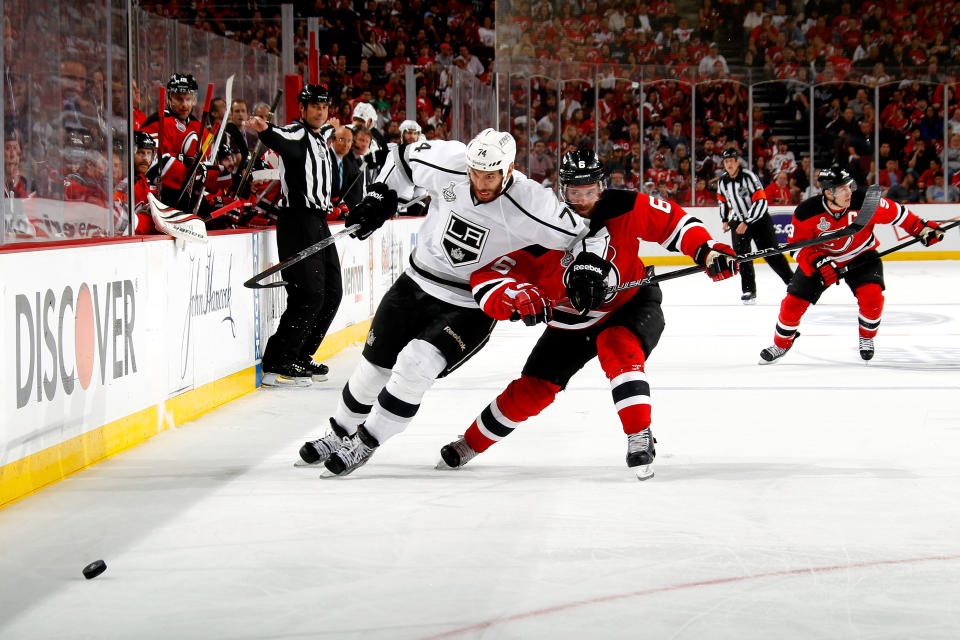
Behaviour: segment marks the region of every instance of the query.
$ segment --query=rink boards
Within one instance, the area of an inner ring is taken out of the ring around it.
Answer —
[[[259,357],[283,310],[283,289],[248,290],[241,283],[277,261],[274,231],[228,232],[211,236],[208,243],[177,248],[171,240],[157,237],[31,250],[0,251],[0,298],[4,312],[0,317],[0,390],[0,507],[253,390],[260,385]],[[319,360],[364,339],[378,300],[406,267],[421,219],[394,220],[364,242],[347,239],[337,243],[345,292],[338,313],[318,356]],[[951,232],[935,251],[916,245],[887,259],[960,259],[960,233]],[[649,244],[646,262],[660,265],[689,264],[690,259]],[[705,222],[714,237],[724,237],[715,207],[688,210]],[[950,205],[914,206],[913,211],[930,219],[944,220],[956,217]],[[909,238],[898,230],[883,226],[876,231],[884,249]],[[775,222],[785,234],[790,208],[772,208]]]
[[[241,283],[277,261],[275,231],[212,234],[207,244],[191,243],[180,249],[169,239],[152,237],[102,243],[0,252],[2,314],[0,318],[0,390],[0,506],[193,418],[258,387],[260,380],[259,357],[283,310],[285,297],[283,288],[248,290]],[[322,358],[364,338],[376,304],[404,267],[421,220],[396,220],[365,241],[345,240],[338,242],[344,293],[336,319],[318,356]]]

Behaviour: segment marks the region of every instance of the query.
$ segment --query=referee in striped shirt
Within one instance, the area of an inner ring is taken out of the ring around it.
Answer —
[[[740,162],[740,154],[736,148],[730,147],[722,152],[724,174],[720,177],[717,187],[720,214],[725,232],[730,230],[732,238],[731,245],[739,256],[751,251],[751,240],[759,250],[778,246],[776,234],[762,183],[752,171],[742,168]],[[744,304],[754,304],[756,300],[756,283],[755,272],[752,262],[745,262],[740,265],[741,282],[743,294],[741,298]],[[781,253],[765,259],[785,284],[789,284],[793,273],[785,257]]]
[[[286,126],[275,126],[256,116],[247,121],[247,126],[257,131],[264,145],[279,154],[283,202],[277,224],[277,240],[279,260],[284,260],[331,235],[326,219],[333,206],[331,200],[333,186],[332,167],[327,144],[339,123],[337,119],[328,120],[329,95],[326,86],[306,84],[298,95],[299,118]],[[338,255],[334,244],[282,271],[283,278],[287,283],[287,303],[276,332],[268,341],[262,356],[263,384],[271,386],[309,386],[312,382],[326,380],[327,367],[312,359],[333,320],[342,298],[342,282]]]

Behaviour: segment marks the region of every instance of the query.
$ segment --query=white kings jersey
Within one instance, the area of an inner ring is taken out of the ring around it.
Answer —
[[[389,143],[390,149],[383,167],[378,175],[377,182],[386,182],[394,169],[400,162],[400,152],[404,147],[396,143]],[[407,183],[402,188],[392,187],[398,193],[398,199],[400,204],[405,204],[417,197],[427,194],[426,188]]]
[[[414,185],[426,189],[431,197],[431,206],[422,226],[406,272],[426,293],[457,306],[478,308],[471,292],[470,274],[501,256],[530,245],[569,251],[574,256],[584,249],[603,257],[608,239],[605,228],[591,234],[586,221],[561,203],[551,191],[514,170],[504,191],[490,203],[478,203],[471,194],[465,156],[466,145],[457,141],[425,141],[399,147],[396,162],[384,167],[377,181],[385,183],[400,194]]]

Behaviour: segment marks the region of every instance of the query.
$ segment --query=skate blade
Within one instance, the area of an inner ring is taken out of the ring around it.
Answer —
[[[318,461],[314,463],[309,463],[301,459],[294,462],[294,467],[311,467],[315,468],[321,466],[323,463],[323,461]]]
[[[324,382],[328,380],[328,376],[327,375],[319,374],[314,374],[316,375],[312,375],[312,381],[315,382]]]
[[[296,378],[288,377],[277,374],[268,373],[263,376],[261,382],[262,386],[273,387],[310,387],[313,381],[309,378]]]
[[[458,471],[461,467],[452,467],[447,464],[441,457],[434,467],[435,470],[444,471]]]
[[[639,481],[644,481],[650,479],[654,477],[654,472],[651,467],[653,465],[643,465],[635,469],[636,476]]]

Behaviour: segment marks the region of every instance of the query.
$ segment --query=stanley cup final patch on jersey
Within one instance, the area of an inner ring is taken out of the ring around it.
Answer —
[[[485,243],[489,234],[489,230],[468,221],[451,212],[442,240],[442,245],[450,263],[455,267],[473,264],[479,262]]]
[[[456,200],[456,197],[454,189],[455,187],[455,182],[450,182],[448,186],[442,189],[442,195],[445,201],[452,202]]]

